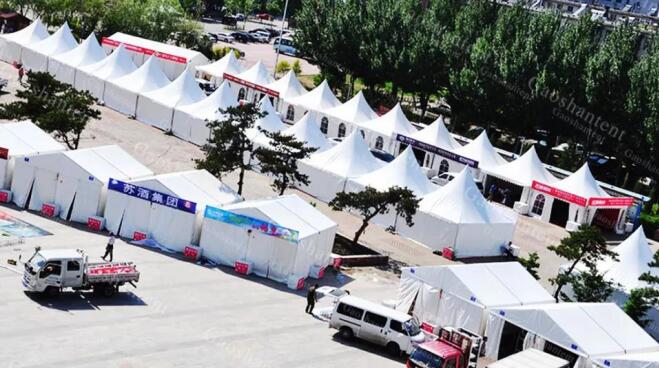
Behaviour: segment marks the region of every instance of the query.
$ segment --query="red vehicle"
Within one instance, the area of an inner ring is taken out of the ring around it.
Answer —
[[[480,337],[465,330],[449,328],[441,329],[437,340],[424,343],[418,346],[410,355],[406,364],[406,368],[475,368],[479,354],[481,342]]]
[[[257,19],[269,21],[272,20],[272,16],[270,14],[266,13],[259,13],[255,15]]]

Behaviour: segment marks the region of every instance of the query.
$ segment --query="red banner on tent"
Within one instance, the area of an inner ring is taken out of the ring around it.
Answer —
[[[123,43],[125,48],[129,51],[135,52],[147,55],[151,55],[155,54],[159,58],[179,63],[186,64],[187,62],[187,58],[171,54],[159,52],[146,48],[134,45]],[[102,44],[114,47],[118,47],[122,42],[117,41],[106,37],[102,38]]]
[[[532,185],[532,189],[552,196],[561,200],[581,206],[586,207],[588,203],[587,199],[583,197],[579,196],[545,184],[533,180]]]
[[[277,98],[279,97],[279,93],[273,90],[242,79],[227,73],[223,73],[223,78],[230,81],[243,85],[247,87],[269,95]]]
[[[593,198],[589,198],[588,205],[595,207],[628,207],[634,205],[634,198],[630,197],[604,197],[600,198],[596,197],[591,197]]]
[[[6,148],[0,147],[0,159],[8,160],[9,150]]]

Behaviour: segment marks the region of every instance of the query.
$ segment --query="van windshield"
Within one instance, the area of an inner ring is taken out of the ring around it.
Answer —
[[[403,325],[409,336],[415,336],[419,334],[421,332],[418,321],[413,318],[403,323]]]
[[[440,357],[422,348],[416,348],[412,353],[409,358],[411,362],[420,367],[429,368],[441,368],[444,360]]]

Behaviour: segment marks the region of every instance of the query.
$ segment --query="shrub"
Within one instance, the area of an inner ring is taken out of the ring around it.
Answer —
[[[295,61],[292,65],[292,69],[296,76],[299,76],[302,72],[301,64],[299,60],[295,60]]]
[[[276,73],[279,74],[284,74],[291,70],[291,66],[289,62],[284,60],[283,60],[279,62],[276,67]]]

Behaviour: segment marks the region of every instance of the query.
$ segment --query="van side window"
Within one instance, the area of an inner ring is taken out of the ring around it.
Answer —
[[[393,320],[393,318],[390,322],[390,329],[394,331],[402,334],[406,334],[406,333],[401,322],[396,320]]]
[[[365,316],[364,317],[364,322],[374,325],[378,327],[382,327],[386,326],[387,318],[380,315],[369,312],[366,312]]]
[[[337,308],[337,312],[346,316],[356,319],[361,320],[364,313],[362,309],[349,305],[342,303],[341,302]]]
[[[40,273],[40,278],[45,278],[51,275],[60,275],[62,266],[61,261],[51,261],[47,263],[46,264]]]

